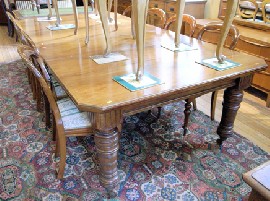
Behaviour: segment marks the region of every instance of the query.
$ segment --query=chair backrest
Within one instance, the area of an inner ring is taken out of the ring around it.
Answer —
[[[240,16],[240,17],[244,18],[253,19],[253,21],[255,21],[257,12],[258,12],[258,3],[257,5],[256,0],[240,0],[239,2],[238,9],[238,13]]]
[[[265,23],[270,23],[270,5],[266,5],[269,4],[270,4],[270,0],[264,0],[261,5],[263,20]],[[266,11],[266,10],[268,10],[268,15]]]
[[[148,12],[146,23],[149,24],[159,27],[163,29],[165,25],[166,19],[166,14],[162,9],[158,8],[150,8],[149,7]]]
[[[18,52],[23,61],[26,63],[27,67],[33,74],[38,81],[48,101],[49,101],[50,107],[53,113],[55,120],[56,124],[57,124],[56,128],[58,133],[64,133],[64,129],[63,124],[59,110],[49,83],[45,80],[42,74],[35,66],[32,62],[31,57],[33,53],[34,55],[34,49],[28,46],[23,45],[19,45],[17,49]]]
[[[126,7],[122,14],[123,15],[129,17],[131,17],[131,11],[132,7],[131,6],[127,6],[129,7]]]
[[[14,25],[14,27],[19,38],[19,42],[20,42],[25,45],[27,45],[33,48],[34,48],[35,54],[38,55],[39,55],[39,51],[35,44],[29,36],[23,29],[20,24],[18,20],[14,18],[12,14],[8,12],[6,12],[6,13],[8,17],[12,22]]]
[[[196,19],[192,16],[188,14],[183,14],[182,19],[182,25],[183,23],[180,34],[185,34],[187,33],[186,29],[186,25],[188,25],[188,32],[190,37],[192,37],[195,31],[196,25]],[[176,15],[171,16],[168,20],[167,20],[164,28],[167,30],[169,30],[171,26],[176,20]],[[173,31],[175,31],[174,29]]]
[[[203,34],[208,31],[211,32],[221,33],[220,32],[223,25],[223,23],[221,22],[210,22],[202,27],[198,34],[198,40],[202,40]],[[231,41],[229,45],[229,49],[233,50],[235,47],[238,41],[239,37],[240,36],[239,31],[236,26],[232,25],[231,26],[229,30],[228,36],[232,37],[231,38]],[[212,40],[211,42],[213,42]]]
[[[166,14],[162,9],[158,8],[149,8],[148,10],[148,14],[147,18],[146,23],[149,24],[157,26],[161,28],[164,28],[166,20]],[[123,11],[123,14],[124,16],[131,17],[132,8],[133,7],[129,6]]]

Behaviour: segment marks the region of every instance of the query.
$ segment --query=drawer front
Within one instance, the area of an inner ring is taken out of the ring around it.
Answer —
[[[165,3],[162,1],[150,1],[149,4],[149,8],[159,8],[163,10],[165,10]]]
[[[255,73],[254,77],[253,78],[252,85],[256,85],[254,86],[257,87],[260,89],[264,90],[266,92],[270,92],[270,73],[269,75],[262,73]]]
[[[236,49],[241,51],[246,52],[246,53],[255,55],[260,56],[261,48],[261,47],[255,45],[242,40],[241,39],[241,35],[240,38],[238,41],[237,46],[236,44]]]
[[[196,19],[200,19],[204,18],[204,13],[205,3],[191,3],[189,2],[185,4],[185,6],[184,13],[187,14],[194,16]],[[169,2],[167,3],[166,4],[166,13],[176,13],[176,2]]]

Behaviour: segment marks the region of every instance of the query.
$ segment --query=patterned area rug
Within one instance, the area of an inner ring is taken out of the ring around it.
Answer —
[[[153,201],[162,200],[185,200],[189,201],[202,200],[246,200],[251,190],[249,186],[243,182],[241,174],[257,166],[270,159],[269,155],[258,147],[236,133],[225,142],[221,153],[214,145],[217,138],[216,132],[217,122],[212,122],[209,117],[198,111],[193,111],[190,120],[190,134],[183,138],[181,128],[183,120],[183,102],[177,102],[163,107],[160,119],[156,119],[154,115],[142,113],[126,118],[124,123],[120,141],[120,147],[118,164],[120,183],[118,187],[118,196],[115,200],[144,200]],[[76,200],[106,200],[105,190],[99,185],[98,166],[96,158],[93,137],[69,138],[67,143],[68,153],[66,164],[65,178],[61,180],[56,179],[55,171],[57,164],[54,155],[55,144],[52,140],[52,134],[50,130],[46,130],[43,120],[43,114],[37,112],[25,72],[25,67],[21,61],[18,61],[0,66],[0,154],[0,200],[25,200],[29,201],[44,200],[48,201],[67,200],[71,201]]]

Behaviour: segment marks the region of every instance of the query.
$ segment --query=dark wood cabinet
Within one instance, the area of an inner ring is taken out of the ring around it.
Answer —
[[[205,3],[208,1],[206,0],[186,0],[184,13],[189,14],[193,16],[197,19],[201,19],[204,18],[204,13]],[[166,13],[166,17],[168,18],[175,14],[176,8],[176,0],[150,0],[149,3],[149,7],[159,8],[164,10]],[[131,0],[118,0],[118,13],[122,14],[126,7],[130,5],[131,5]]]
[[[4,6],[4,2],[3,1],[5,0],[0,0],[0,24],[7,24],[8,22],[7,17],[5,13],[4,7],[2,6]]]

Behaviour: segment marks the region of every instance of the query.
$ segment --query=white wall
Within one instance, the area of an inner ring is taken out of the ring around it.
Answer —
[[[217,18],[218,16],[219,8],[220,0],[207,0],[207,2],[205,6],[205,10],[204,14],[205,18]]]

